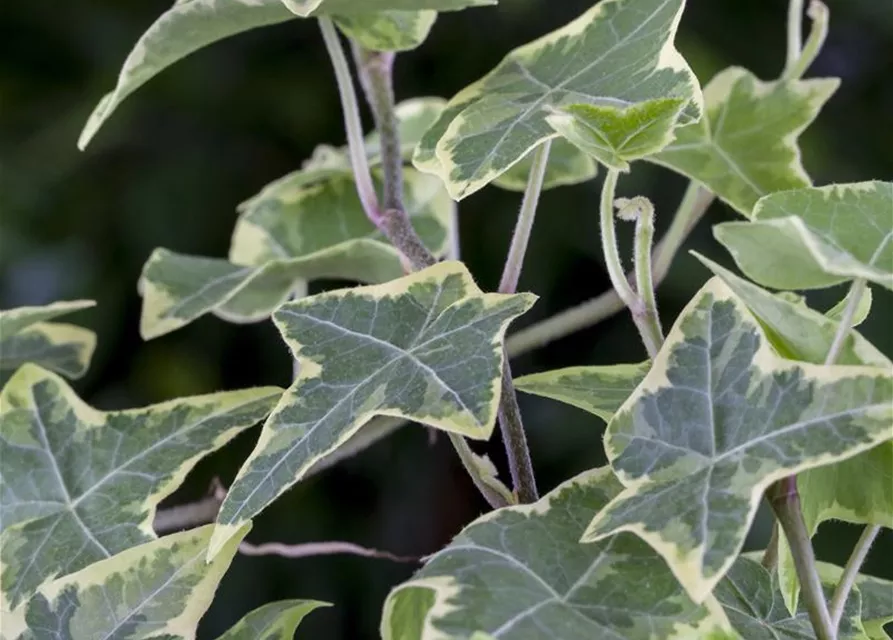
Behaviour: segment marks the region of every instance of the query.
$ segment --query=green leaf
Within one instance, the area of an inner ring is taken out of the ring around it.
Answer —
[[[473,637],[476,631],[486,638],[576,640],[603,638],[634,640],[678,638],[734,638],[714,600],[698,606],[689,599],[656,553],[634,536],[624,533],[592,546],[578,543],[587,515],[597,512],[622,489],[608,467],[589,471],[567,481],[534,504],[508,507],[486,514],[463,529],[448,546],[428,558],[425,566],[409,581],[393,589],[385,603],[380,632],[384,640],[458,640]]]
[[[53,303],[45,306],[29,306],[0,311],[0,386],[4,385],[11,373],[27,362],[31,362],[74,379],[81,377],[87,369],[96,345],[96,337],[94,332],[70,324],[46,322],[54,318],[94,306],[95,302],[88,299]]]
[[[234,534],[224,549],[208,564],[205,559],[209,539],[213,529],[211,525],[171,535],[131,548],[103,561],[97,562],[74,574],[45,586],[28,602],[25,617],[27,628],[18,638],[22,640],[90,640],[99,638],[187,640],[195,637],[199,620],[210,605],[220,580],[229,566],[241,540],[250,528],[250,523]]]
[[[644,378],[650,368],[650,361],[637,364],[624,364],[608,366],[582,366],[565,368],[524,376],[515,380],[515,387],[520,391],[554,399],[571,405],[594,414],[608,422]]]
[[[694,256],[723,281],[759,320],[770,343],[777,353],[785,358],[818,364],[823,363],[838,330],[839,323],[804,304],[788,302],[781,294],[773,294],[743,279],[714,262],[692,251]],[[865,365],[888,368],[893,366],[889,360],[858,332],[852,330],[845,340],[835,364],[854,365]]]
[[[857,366],[823,366],[786,360],[776,355],[761,327],[744,304],[719,278],[712,278],[681,313],[646,378],[609,423],[604,440],[608,457],[626,489],[595,517],[583,538],[592,542],[624,530],[640,535],[663,556],[679,580],[697,602],[703,599],[723,576],[739,552],[765,489],[776,479],[849,458],[888,439],[893,412],[893,378],[886,368]]]
[[[201,457],[219,448],[242,431],[266,417],[282,390],[270,387],[183,398],[143,408],[105,413],[94,409],[82,402],[60,377],[33,365],[25,365],[12,377],[0,396],[0,457],[3,461],[0,491],[0,597],[14,607],[50,580],[76,571],[155,537],[151,527],[157,504],[176,489]]]
[[[804,471],[798,475],[798,488],[804,520],[810,535],[814,533],[824,520],[838,519],[858,524],[877,524],[893,526],[893,484],[889,481],[893,474],[893,442],[886,442],[846,460]],[[774,349],[785,358],[816,364],[823,364],[840,323],[801,304],[790,303],[751,283],[703,257],[694,254],[744,302],[761,323]],[[841,364],[874,366],[891,371],[893,364],[857,332],[851,330],[836,361]],[[779,541],[779,580],[788,610],[796,610],[799,591],[799,584],[787,542],[782,536]]]
[[[292,12],[301,17],[305,17],[321,15],[337,15],[389,11],[435,10],[440,11],[453,11],[478,6],[495,5],[498,0],[324,0],[276,0],[284,3]]]
[[[244,206],[234,232],[228,261],[177,254],[164,249],[156,250],[144,267],[139,286],[143,301],[140,331],[145,340],[177,329],[205,314],[212,313],[231,322],[253,322],[265,319],[304,281],[331,278],[377,283],[400,277],[404,272],[399,253],[366,216],[350,174],[345,172],[308,185],[301,176],[296,187],[286,180],[278,181]],[[407,212],[420,236],[435,255],[444,255],[455,204],[448,196],[437,178],[411,170],[405,174],[405,199]]]
[[[701,183],[742,215],[749,217],[753,207],[759,198],[772,192],[809,186],[811,182],[802,165],[796,139],[813,122],[824,104],[839,86],[839,79],[820,79],[762,82],[746,69],[731,67],[717,74],[704,89],[706,113],[700,122],[676,129],[676,140],[660,153],[648,160],[665,166]]]
[[[866,287],[861,293],[852,322],[852,326],[855,327],[863,323],[870,313],[873,300],[873,295],[870,287]],[[843,299],[826,312],[826,316],[837,322],[841,321],[844,310],[855,292],[851,288]]]
[[[489,439],[494,426],[503,362],[503,338],[509,322],[527,310],[537,298],[530,294],[482,294],[462,263],[450,260],[382,285],[334,291],[285,304],[272,317],[299,364],[299,374],[265,424],[257,446],[240,471],[219,511],[217,541],[227,539],[230,530],[251,518],[302,477],[315,462],[339,447],[375,414],[404,418],[477,439]]]
[[[775,578],[759,562],[743,556],[737,559],[715,589],[714,594],[721,604],[736,631],[746,640],[800,640],[816,637],[805,608],[800,608],[794,616],[786,609]],[[840,640],[868,640],[860,620],[862,603],[859,591],[853,589],[844,608],[839,633]],[[833,592],[833,588],[828,588],[829,599]]]
[[[305,616],[317,608],[330,606],[330,603],[310,600],[286,600],[267,604],[252,611],[221,636],[217,640],[293,640],[295,631]]]
[[[592,158],[563,138],[554,138],[551,145],[543,182],[542,190],[582,183],[591,179],[597,175],[598,165]],[[492,184],[497,187],[511,191],[522,192],[526,189],[533,162],[535,148],[494,180]]]
[[[546,118],[548,124],[577,147],[609,168],[624,171],[630,170],[628,162],[649,156],[663,149],[674,139],[673,129],[685,104],[685,100],[661,98],[633,104],[623,107],[611,105],[572,104],[557,110]]]
[[[742,271],[751,279],[765,286],[784,289],[805,289],[822,288],[860,277],[893,290],[893,182],[870,181],[787,191],[764,197],[755,206],[752,222],[730,222],[714,226],[714,235],[729,251]]]
[[[171,8],[162,14],[139,39],[128,55],[119,74],[115,88],[103,97],[90,115],[78,141],[78,147],[84,150],[98,130],[127,97],[163,70],[201,48],[242,32],[295,19],[297,15],[344,14],[361,14],[359,20],[368,25],[370,20],[368,14],[373,11],[391,11],[453,10],[473,6],[494,4],[496,0],[365,0],[361,3],[351,0],[290,0],[293,7],[287,7],[282,0],[176,0]]]
[[[465,198],[500,176],[542,142],[558,135],[546,120],[552,109],[576,103],[623,106],[658,98],[679,98],[687,102],[681,119],[685,124],[699,119],[701,112],[701,96],[698,81],[673,44],[685,0],[603,0],[572,23],[508,54],[494,70],[456,95],[422,140],[413,159],[418,169],[441,176],[454,199]]]
[[[416,48],[424,42],[437,18],[437,11],[391,11],[349,14],[334,17],[334,21],[343,33],[366,49],[374,51],[406,51]]]

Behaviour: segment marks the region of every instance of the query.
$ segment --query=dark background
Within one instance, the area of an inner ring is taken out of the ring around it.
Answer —
[[[88,375],[74,386],[92,405],[105,409],[139,406],[178,396],[264,384],[288,384],[290,360],[271,323],[235,327],[210,316],[147,344],[137,335],[140,301],[135,285],[142,265],[156,246],[198,255],[225,256],[237,205],[270,181],[299,166],[318,143],[343,144],[342,122],[332,72],[314,21],[297,21],[244,34],[197,52],[148,83],[122,106],[84,154],[76,151],[75,140],[94,103],[113,86],[121,63],[140,34],[169,4],[168,0],[0,3],[0,308],[77,298],[96,298],[99,306],[72,319],[99,332],[99,347]],[[257,519],[251,541],[344,539],[402,554],[426,554],[434,551],[485,508],[443,436],[430,446],[425,430],[414,424],[343,464],[296,486]],[[810,76],[840,76],[844,83],[802,140],[806,167],[816,184],[893,178],[893,6],[882,0],[830,1],[832,33]],[[376,638],[380,607],[390,587],[410,576],[411,565],[343,556],[307,559],[237,558],[202,624],[201,637],[213,638],[251,609],[276,598],[301,597],[332,601],[336,606],[311,615],[299,633],[302,638]],[[507,51],[575,18],[592,4],[585,0],[503,0],[502,6],[442,15],[423,48],[397,58],[397,99],[421,95],[449,96],[491,69]],[[520,287],[542,297],[518,327],[594,296],[610,287],[598,249],[597,181],[550,191],[543,198]],[[783,63],[786,1],[690,0],[677,43],[704,84],[717,71],[732,64],[750,67],[763,79],[776,78]],[[551,401],[521,397],[541,492],[583,470],[603,463],[602,423],[591,415]],[[460,203],[463,256],[484,290],[496,288],[520,196],[490,187]],[[574,365],[640,361],[645,355],[627,314],[515,360],[516,374]],[[660,233],[684,190],[684,180],[664,170],[638,164],[621,185],[623,195],[646,194],[656,203]],[[173,502],[200,497],[214,474],[229,483],[260,430],[256,428],[198,466]],[[658,293],[667,326],[709,273],[683,250]],[[862,330],[886,355],[893,355],[890,294],[875,288],[874,310]],[[846,525],[826,525],[817,539],[820,558],[843,563],[860,530]],[[730,266],[729,256],[711,239],[709,224],[735,218],[729,208],[717,203],[685,245]],[[872,572],[893,578],[893,538],[887,532],[868,560]],[[844,294],[841,287],[809,296],[812,306],[826,310]],[[768,522],[761,515],[747,548],[765,545]],[[498,441],[488,451],[504,467]]]

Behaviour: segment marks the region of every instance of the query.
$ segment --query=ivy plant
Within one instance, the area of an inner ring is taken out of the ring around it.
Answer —
[[[322,144],[304,164],[242,203],[227,258],[182,255],[161,247],[148,256],[137,288],[142,299],[141,335],[148,341],[210,313],[229,323],[273,321],[296,364],[289,388],[253,388],[178,399],[147,407],[106,413],[89,407],[61,376],[76,379],[86,371],[96,342],[92,331],[51,319],[94,305],[88,300],[0,311],[0,598],[3,639],[192,638],[235,554],[385,553],[341,543],[251,545],[244,541],[253,519],[293,485],[411,421],[446,433],[466,471],[492,510],[469,524],[382,602],[381,637],[386,640],[763,638],[878,639],[893,616],[893,585],[859,570],[880,529],[893,526],[893,363],[854,328],[871,312],[871,287],[893,289],[893,182],[814,185],[801,160],[798,138],[841,84],[837,78],[803,78],[829,32],[829,10],[819,1],[790,0],[786,62],[779,78],[762,79],[735,65],[702,83],[674,44],[685,0],[601,0],[564,26],[508,53],[492,71],[451,97],[423,96],[395,104],[392,72],[395,57],[422,45],[441,11],[470,10],[497,0],[179,0],[144,33],[124,63],[116,85],[91,114],[78,143],[82,149],[129,96],[160,72],[203,46],[247,30],[295,20],[317,21],[340,97],[347,145]],[[537,302],[534,293],[516,291],[542,191],[591,180],[601,173],[598,239],[613,289],[583,305],[511,334],[510,325]],[[540,497],[517,398],[518,391],[573,405],[605,422],[606,466],[574,476]],[[457,202],[490,185],[524,194],[498,291],[483,291],[458,256]],[[642,339],[642,352],[625,363],[577,366],[513,378],[510,358],[626,309]],[[655,290],[682,244],[716,199],[740,217],[712,228],[741,274],[703,257],[705,282],[675,319],[660,315]],[[183,511],[156,509],[198,461],[260,422],[260,436],[233,483]],[[663,239],[655,244],[654,207],[643,195],[617,193],[635,162],[650,162],[680,174],[690,183]],[[307,599],[267,603],[246,616],[220,638],[291,638],[304,616],[327,605],[308,593]],[[843,568],[816,559],[811,536],[832,517],[865,527]],[[742,551],[761,501],[774,513],[774,533],[762,553]],[[509,464],[505,477],[468,442],[492,439],[497,423]],[[850,288],[839,304],[823,313],[810,307],[800,292],[843,284]],[[345,39],[375,126],[364,132]],[[357,284],[309,296],[308,283],[335,279]],[[616,226],[634,224],[632,246],[620,247]],[[804,12],[812,21],[805,43],[801,38]]]

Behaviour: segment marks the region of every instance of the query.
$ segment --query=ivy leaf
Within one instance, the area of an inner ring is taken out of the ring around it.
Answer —
[[[302,281],[323,278],[334,278],[367,282],[385,282],[401,276],[404,272],[399,253],[366,216],[349,173],[344,172],[310,184],[300,180],[296,188],[288,181],[279,181],[244,206],[234,232],[228,261],[177,254],[165,249],[156,249],[144,267],[139,286],[143,301],[140,331],[145,340],[177,329],[205,314],[212,313],[231,322],[253,322],[265,319],[283,302]],[[422,239],[435,255],[445,254],[449,227],[455,207],[437,178],[413,170],[405,174],[406,209]]]
[[[714,600],[698,606],[688,598],[659,556],[634,535],[622,534],[591,546],[578,543],[587,515],[597,512],[623,488],[607,467],[588,471],[564,483],[532,505],[506,507],[482,516],[461,531],[448,546],[428,558],[425,566],[407,582],[393,589],[385,602],[380,632],[384,640],[457,640],[472,637],[514,639],[547,637],[557,640],[577,640],[585,638],[614,638],[626,640],[680,638],[735,638]]]
[[[621,171],[629,171],[628,162],[654,154],[668,145],[673,139],[673,129],[686,102],[680,99],[655,99],[620,107],[609,105],[572,104],[557,110],[546,118],[548,124],[574,145],[606,166]]]
[[[423,10],[451,11],[477,6],[495,5],[498,0],[363,0],[359,2],[355,0],[277,0],[283,2],[293,12],[300,17],[307,17],[326,14],[335,15],[389,11],[404,11]]]
[[[220,640],[293,640],[296,629],[306,615],[318,608],[330,606],[330,603],[310,600],[286,600],[267,604],[256,609],[245,616],[235,625],[217,639]]]
[[[809,532],[812,536],[823,521],[837,519],[857,524],[893,525],[890,515],[893,511],[893,442],[886,442],[846,460],[801,472],[798,476],[798,488],[804,521]],[[761,323],[774,349],[785,358],[816,364],[823,363],[837,332],[839,323],[803,305],[788,302],[762,289],[703,257],[694,254],[744,302]],[[837,360],[839,364],[868,365],[891,371],[893,364],[858,332],[852,331],[845,341]],[[799,584],[786,538],[779,539],[779,582],[789,610],[797,610]]]
[[[176,0],[171,8],[162,14],[139,39],[125,60],[114,89],[103,97],[90,115],[78,141],[78,147],[83,150],[110,116],[127,97],[166,68],[202,48],[231,36],[254,29],[296,19],[296,14],[303,16],[327,14],[339,15],[351,25],[351,14],[361,14],[360,20],[368,25],[370,11],[393,11],[453,10],[473,6],[494,4],[496,0],[365,0],[361,3],[351,0],[290,0],[290,7],[281,0]]]
[[[746,280],[699,254],[691,253],[726,284],[760,322],[773,349],[784,358],[818,364],[823,364],[839,326],[838,322],[802,304],[790,302],[778,294],[773,294]],[[835,364],[852,365],[866,365],[884,368],[893,366],[888,359],[857,331],[851,331],[845,340]]]
[[[4,385],[11,373],[27,362],[32,362],[74,379],[81,377],[88,367],[96,344],[96,337],[94,332],[70,324],[46,322],[51,319],[77,311],[95,306],[95,302],[90,300],[78,300],[53,303],[45,306],[29,306],[0,311],[0,386]]]
[[[29,364],[19,369],[0,394],[0,457],[3,461],[0,491],[0,578],[1,597],[14,607],[32,594],[40,585],[154,538],[151,527],[157,504],[173,492],[201,457],[213,451],[266,416],[282,392],[272,387],[241,390],[179,399],[139,409],[104,413],[87,406],[59,376]]]
[[[703,90],[707,113],[698,123],[678,128],[675,132],[675,141],[650,160],[674,170],[704,185],[738,212],[747,217],[759,198],[772,192],[809,186],[811,182],[802,165],[796,139],[813,122],[824,104],[839,86],[839,79],[820,79],[762,82],[746,69],[731,67],[717,74]]]
[[[26,628],[17,640],[85,640],[99,638],[131,639],[152,638],[171,640],[194,639],[199,621],[211,603],[219,582],[228,568],[241,540],[250,528],[250,523],[238,531],[210,564],[204,560],[213,524],[164,537],[126,550],[110,558],[97,562],[74,574],[46,585],[28,602],[25,617]]]
[[[571,405],[598,416],[607,422],[638,386],[650,369],[650,361],[637,364],[624,364],[608,366],[588,366],[570,367],[524,376],[515,380],[515,387],[520,391],[554,399]]]
[[[737,559],[723,578],[717,585],[714,594],[723,607],[732,625],[742,638],[749,640],[799,640],[816,637],[810,621],[807,610],[802,607],[793,615],[786,609],[775,578],[758,561],[742,556]],[[839,631],[839,640],[868,640],[860,619],[862,603],[859,591],[854,588],[845,604]],[[833,583],[826,582],[829,600],[833,592]]]
[[[343,33],[366,49],[374,51],[406,51],[414,49],[424,42],[437,18],[437,11],[391,11],[351,14],[334,17],[334,21]]]
[[[489,439],[494,425],[503,363],[503,338],[509,322],[527,310],[537,298],[530,294],[482,294],[462,263],[450,260],[385,284],[324,293],[283,305],[272,317],[299,364],[299,374],[265,424],[257,446],[240,471],[218,513],[216,543],[226,539],[231,529],[240,527],[301,478],[314,463],[336,449],[376,414],[400,417],[477,439]]]
[[[806,289],[823,288],[855,278],[862,278],[893,290],[893,182],[870,181],[787,191],[764,197],[755,206],[752,222],[731,222],[714,226],[714,235],[729,251],[742,271],[751,279],[765,286],[786,289]]]
[[[543,181],[542,190],[547,190],[562,186],[567,186],[586,182],[597,175],[598,165],[592,158],[563,138],[558,137],[552,141]],[[495,179],[492,184],[497,187],[511,191],[522,192],[526,189],[533,162],[534,149]]]
[[[870,287],[866,287],[862,292],[852,319],[852,326],[855,327],[863,323],[870,313],[873,300],[873,295]],[[826,316],[837,322],[841,321],[845,309],[848,305],[852,297],[855,292],[851,289],[847,293],[845,297],[826,312]]]
[[[739,552],[764,490],[776,479],[849,458],[888,439],[893,412],[893,379],[886,368],[857,366],[823,366],[786,360],[776,355],[759,324],[746,307],[719,278],[712,278],[682,312],[643,382],[610,421],[605,436],[606,453],[626,489],[594,518],[583,539],[594,542],[621,531],[632,531],[658,550],[693,599],[700,602],[723,576]]]
[[[656,98],[679,98],[687,103],[680,120],[685,124],[700,118],[701,93],[696,78],[673,44],[685,0],[603,0],[570,24],[508,54],[494,70],[456,95],[421,141],[413,160],[418,169],[441,176],[454,200],[464,198],[500,176],[542,142],[557,135],[546,119],[552,109],[579,103],[622,107]]]

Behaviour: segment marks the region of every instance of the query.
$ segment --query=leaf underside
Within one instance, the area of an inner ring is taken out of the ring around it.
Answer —
[[[751,223],[730,222],[714,226],[714,235],[729,251],[742,271],[751,279],[765,286],[784,289],[805,289],[822,288],[857,278],[862,278],[893,290],[893,182],[870,181],[861,183],[841,184],[780,192],[761,199],[754,209]]]
[[[296,629],[306,615],[318,608],[330,606],[329,603],[310,600],[285,600],[266,604],[250,612],[221,636],[217,640],[293,640]]]
[[[702,184],[745,217],[750,217],[752,209],[759,198],[772,192],[809,186],[811,182],[802,165],[797,141],[799,136],[815,119],[823,106],[839,85],[838,79],[820,79],[762,82],[746,69],[732,67],[718,73],[704,89],[706,115],[697,123],[677,128],[674,142],[650,160],[674,170]]]
[[[584,539],[594,541],[624,530],[638,534],[664,556],[672,570],[695,600],[703,599],[726,572],[740,550],[765,488],[776,479],[854,456],[888,439],[893,412],[893,379],[885,368],[856,366],[820,366],[783,359],[775,353],[761,326],[743,303],[719,278],[710,279],[678,318],[648,375],[607,426],[605,442],[609,460],[627,489],[593,519]]]

